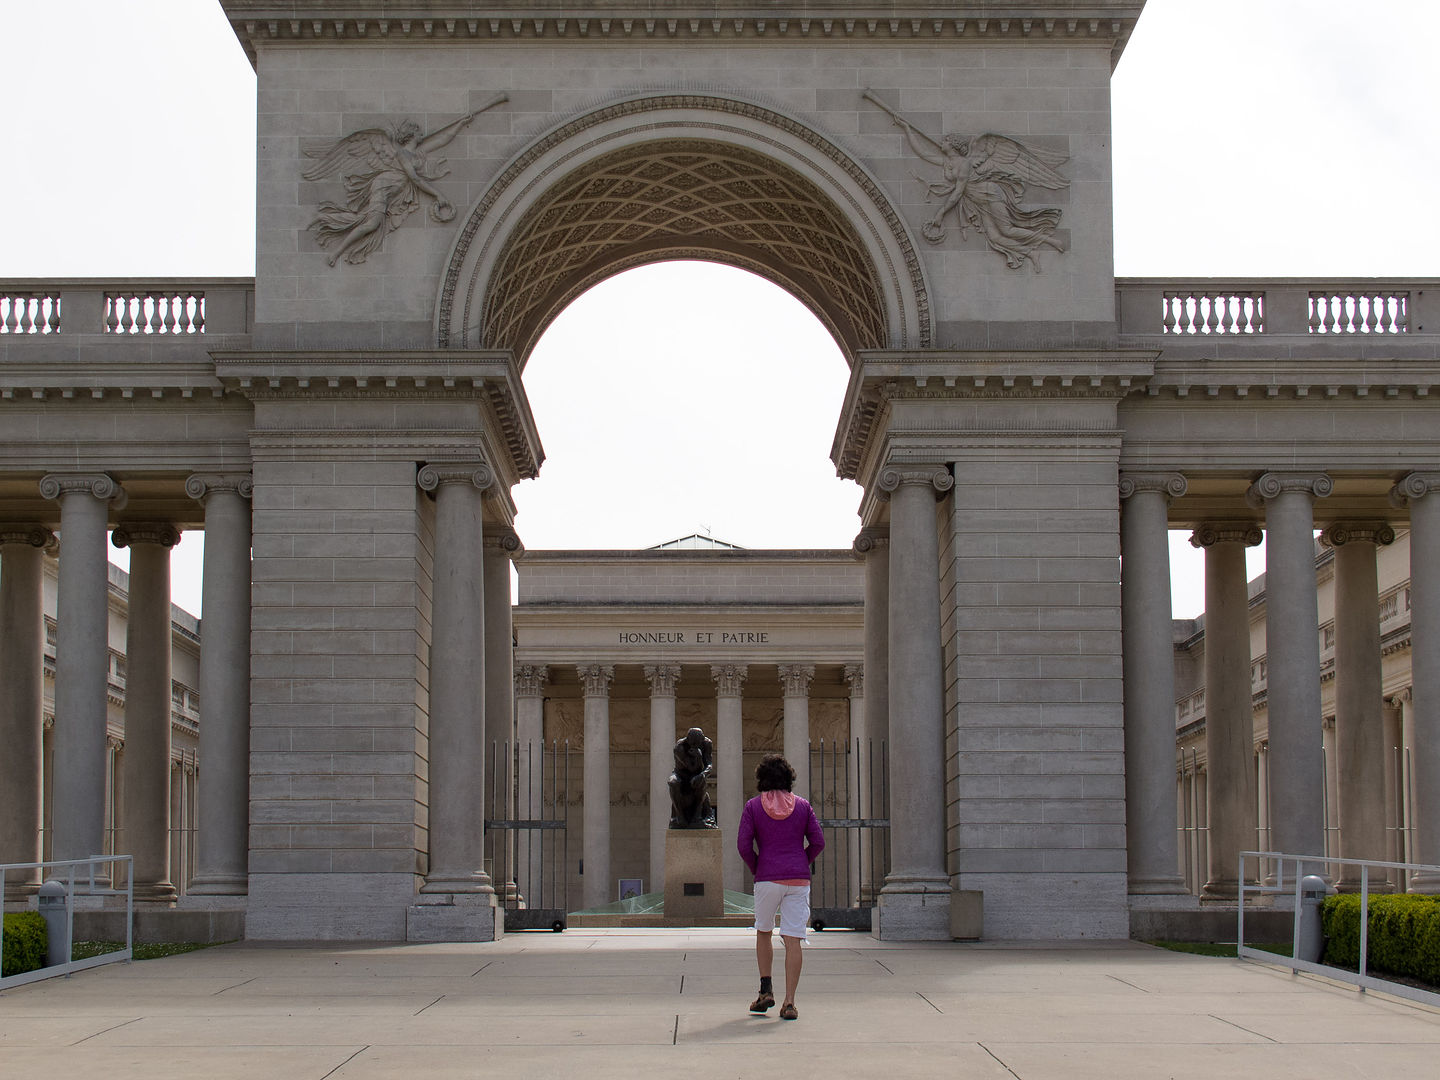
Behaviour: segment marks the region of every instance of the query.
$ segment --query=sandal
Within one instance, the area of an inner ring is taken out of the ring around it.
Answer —
[[[751,1003],[749,1008],[751,1013],[764,1013],[776,1003],[772,993],[768,992],[761,992],[755,1001]]]
[[[787,1003],[782,1006],[778,1016],[783,1020],[794,1020],[798,1019],[798,1012],[793,1003]]]

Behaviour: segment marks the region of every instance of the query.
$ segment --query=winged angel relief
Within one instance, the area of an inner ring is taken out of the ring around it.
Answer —
[[[945,217],[955,210],[962,240],[969,225],[982,234],[991,249],[1003,255],[1011,269],[1021,268],[1027,260],[1037,273],[1040,269],[1035,250],[1043,246],[1062,252],[1065,246],[1054,234],[1062,216],[1059,208],[1024,209],[1019,203],[1028,185],[1057,191],[1070,185],[1054,168],[1069,159],[1066,155],[1042,149],[1031,149],[1008,137],[989,132],[972,138],[947,133],[938,139],[925,134],[867,90],[863,96],[886,112],[904,130],[911,149],[924,160],[942,169],[942,180],[930,181],[917,177],[927,188],[926,202],[939,200],[939,208],[920,231],[927,241],[939,244],[946,236]]]
[[[318,217],[310,226],[322,248],[336,247],[328,262],[333,267],[340,258],[351,264],[362,263],[419,206],[422,193],[435,201],[428,214],[438,224],[454,220],[455,208],[433,184],[448,174],[444,159],[431,155],[451,142],[475,115],[509,99],[503,93],[480,108],[427,135],[415,121],[405,120],[388,131],[377,128],[359,130],[324,148],[305,150],[306,155],[319,160],[301,174],[306,180],[317,181],[339,173],[345,189],[345,204],[327,202],[320,204]]]

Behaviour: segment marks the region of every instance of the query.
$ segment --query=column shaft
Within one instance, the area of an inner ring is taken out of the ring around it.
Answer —
[[[717,718],[716,761],[718,776],[717,806],[718,822],[725,835],[725,841],[722,845],[722,877],[724,889],[740,891],[744,888],[744,865],[735,842],[739,818],[743,809],[745,780],[743,773],[742,689],[748,668],[743,665],[714,665],[711,673],[717,685]]]
[[[426,466],[419,475],[420,486],[435,492],[435,547],[433,567],[429,732],[429,870],[422,893],[493,893],[491,882],[483,871],[484,839],[483,788],[475,779],[485,775],[485,680],[482,491],[490,482],[489,468]]]
[[[814,675],[814,665],[787,664],[778,666],[783,690],[783,753],[795,771],[794,792],[808,799],[813,799],[810,780],[809,687]]]
[[[0,746],[5,750],[0,755],[0,863],[38,862],[41,858],[43,735],[43,550],[54,538],[48,530],[38,527],[0,531],[0,688]],[[40,883],[40,870],[25,874],[14,870],[6,875],[6,899],[15,899],[34,891]]]
[[[1269,474],[1255,484],[1266,500],[1266,630],[1272,841],[1276,850],[1290,854],[1324,855],[1324,772],[1313,507],[1313,496],[1329,490],[1310,478],[1277,477],[1273,493],[1264,486]]]
[[[1198,530],[1191,542],[1205,548],[1205,645],[1206,799],[1208,810],[1208,877],[1202,894],[1224,900],[1237,896],[1239,852],[1253,848],[1256,838],[1256,803],[1253,711],[1251,699],[1251,654],[1246,580],[1245,547],[1259,542],[1260,531],[1252,526]]]
[[[129,597],[127,620],[123,826],[122,850],[133,856],[132,877],[136,900],[171,902],[177,893],[169,878],[171,715],[172,662],[171,658],[170,547],[180,539],[177,530],[166,524],[127,524],[116,529],[112,538],[116,547],[130,546]]]
[[[855,539],[854,548],[865,558],[864,667],[867,689],[862,730],[851,735],[859,738],[862,801],[864,816],[882,818],[888,815],[889,707],[889,598],[890,544],[888,528],[867,528]],[[867,834],[862,842],[861,859],[862,895],[871,903],[882,886],[888,869],[886,854],[888,847],[879,835]]]
[[[1367,860],[1387,860],[1385,818],[1386,758],[1378,579],[1375,545],[1393,540],[1393,532],[1383,525],[1370,527],[1332,526],[1325,534],[1335,553],[1335,699],[1340,855]],[[1340,887],[1350,889],[1359,887],[1359,870],[1344,867]],[[1383,883],[1383,874],[1370,874],[1371,882]]]
[[[40,486],[45,498],[58,498],[61,505],[61,549],[57,603],[57,632],[53,743],[54,778],[52,855],[56,860],[81,859],[103,853],[105,809],[107,683],[109,668],[108,631],[108,562],[106,554],[107,500],[118,493],[118,486],[107,476],[46,476]]]
[[[1171,474],[1163,476],[1126,476],[1121,481],[1121,580],[1128,884],[1130,894],[1177,894],[1185,890],[1178,872],[1175,782],[1175,699],[1167,509],[1171,494],[1184,494],[1184,478]]]
[[[1440,865],[1440,493],[1440,475],[1408,476],[1398,488],[1408,498],[1411,516],[1411,551],[1412,703],[1407,715],[1411,737],[1412,817],[1415,829],[1411,860],[1430,865]],[[1412,875],[1410,889],[1415,892],[1440,893],[1440,874],[1429,872]]]
[[[546,817],[544,780],[550,759],[546,753],[543,726],[544,689],[548,682],[548,668],[542,665],[524,665],[514,672],[517,756],[517,816],[532,821]],[[518,839],[517,864],[520,875],[517,886],[527,905],[532,908],[561,906],[559,899],[564,882],[546,881],[544,860],[548,841],[554,834],[537,830],[525,830]]]
[[[520,547],[513,530],[502,527],[486,532],[483,545],[484,602],[485,748],[487,767],[483,780],[484,796],[482,805],[486,815],[502,820],[513,819],[513,773],[515,766],[513,643],[510,571],[512,553]],[[493,883],[507,885],[507,893],[513,893],[516,878],[514,832],[501,829],[487,838],[491,846],[489,872]]]
[[[198,785],[196,874],[187,891],[192,895],[245,895],[248,890],[248,853],[250,720],[251,528],[250,496],[253,486],[249,476],[190,477],[186,491],[203,501],[205,517],[205,549],[202,576],[203,632],[199,665],[199,689],[204,712],[199,739],[203,780]]]
[[[584,863],[582,881],[582,903],[585,908],[594,908],[610,902],[610,764],[609,741],[609,688],[614,672],[613,666],[596,664],[578,667],[584,693],[584,738],[583,783],[584,818],[582,848]]]
[[[650,731],[649,876],[647,891],[664,891],[666,837],[671,813],[668,781],[674,758],[673,749],[676,738],[676,713],[675,690],[680,674],[679,665],[663,664],[644,667],[644,673],[650,685]]]

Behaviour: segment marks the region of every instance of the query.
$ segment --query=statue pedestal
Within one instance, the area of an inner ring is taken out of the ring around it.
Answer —
[[[720,918],[724,913],[722,866],[722,831],[718,829],[669,829],[666,833],[665,885],[664,890],[664,917],[667,923]]]

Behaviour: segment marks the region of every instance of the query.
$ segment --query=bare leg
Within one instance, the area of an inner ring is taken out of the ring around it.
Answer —
[[[759,975],[763,978],[771,977],[773,961],[773,944],[771,932],[763,932],[757,931],[756,946],[756,952]],[[787,953],[787,972],[788,970],[788,951]]]
[[[785,997],[782,1004],[793,1004],[796,991],[801,973],[803,959],[802,948],[804,941],[800,938],[781,935],[785,950],[785,978],[786,984]]]

